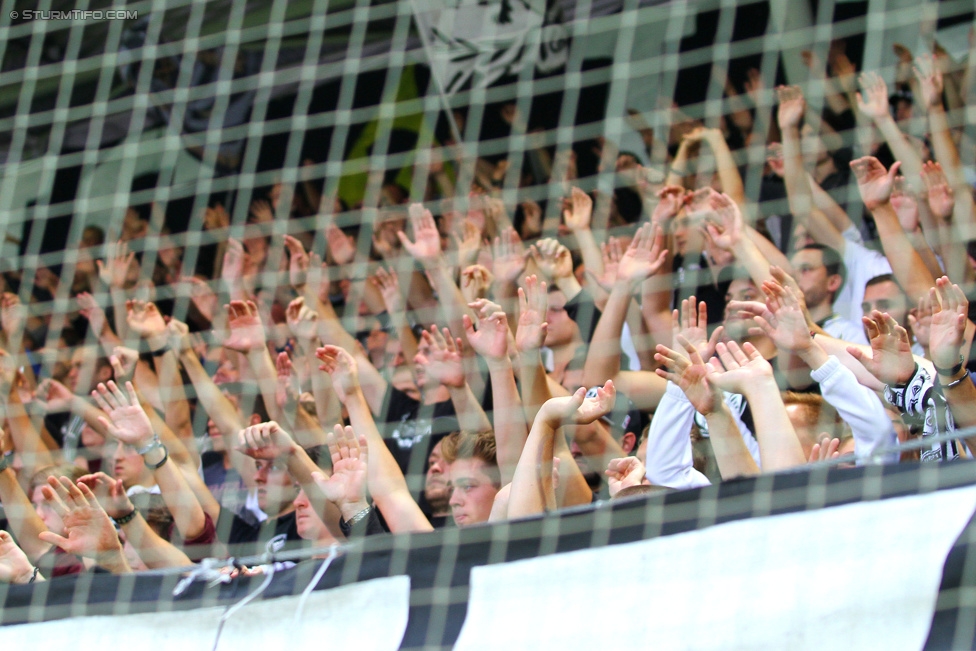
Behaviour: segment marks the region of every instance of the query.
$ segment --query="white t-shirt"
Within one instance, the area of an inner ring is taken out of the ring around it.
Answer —
[[[893,273],[887,258],[882,254],[847,239],[843,253],[843,260],[846,267],[847,276],[844,284],[835,297],[833,308],[836,313],[851,322],[859,323],[863,315],[861,307],[867,282],[877,276]]]

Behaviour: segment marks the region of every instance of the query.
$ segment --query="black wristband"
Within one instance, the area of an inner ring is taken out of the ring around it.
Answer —
[[[0,472],[6,470],[10,465],[10,461],[13,455],[11,454],[0,454]]]
[[[39,569],[36,565],[33,570],[31,578],[28,582],[28,584],[31,584],[35,582],[39,573]]]
[[[957,375],[963,368],[963,360],[961,356],[958,363],[949,369],[943,368],[933,364],[935,369],[938,374],[943,376],[950,377]]]
[[[117,526],[123,526],[127,524],[133,520],[137,514],[137,510],[133,507],[132,511],[125,515],[118,518],[112,518]]]
[[[149,464],[144,458],[144,463],[149,469],[154,471],[162,467],[167,461],[169,457],[168,450],[165,445],[161,444],[157,446],[163,450],[164,454],[163,458],[156,464]]]

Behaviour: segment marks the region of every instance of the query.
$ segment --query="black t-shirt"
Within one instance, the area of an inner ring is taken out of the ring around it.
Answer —
[[[281,550],[289,542],[298,542],[302,540],[297,531],[296,515],[294,511],[276,518],[270,518],[261,523],[250,522],[239,515],[235,514],[226,509],[222,509],[218,520],[217,527],[218,534],[222,534],[229,525],[229,534],[226,539],[228,545],[250,545],[250,553],[276,552]],[[229,516],[232,521],[227,526],[226,521]]]
[[[459,427],[453,403],[449,400],[429,405],[423,404],[391,386],[384,401],[385,415],[382,433],[386,444],[405,476],[422,475],[425,471],[427,458],[431,447],[431,438],[457,431]]]

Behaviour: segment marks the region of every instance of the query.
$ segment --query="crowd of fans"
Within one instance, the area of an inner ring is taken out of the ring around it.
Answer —
[[[941,51],[899,64],[895,93],[874,73],[857,74],[840,46],[824,67],[807,57],[823,88],[823,111],[811,111],[799,87],[780,87],[772,121],[752,104],[758,78],[725,88],[731,112],[713,129],[673,111],[674,120],[662,143],[638,123],[647,151],[621,151],[609,142],[596,143],[599,166],[615,166],[619,186],[610,196],[578,188],[576,152],[536,148],[523,154],[515,186],[560,184],[566,197],[560,206],[506,205],[501,189],[512,182],[510,158],[479,159],[462,193],[455,164],[427,157],[428,191],[419,204],[393,179],[384,184],[375,222],[349,225],[343,206],[310,181],[284,192],[279,184],[251,204],[243,239],[230,238],[230,217],[220,202],[207,207],[203,227],[222,239],[212,252],[213,273],[186,275],[187,241],[163,233],[150,257],[151,209],[129,208],[117,244],[96,227],[87,228],[74,266],[8,271],[1,303],[0,401],[4,404],[0,447],[0,582],[28,583],[99,568],[115,573],[190,566],[204,557],[272,552],[300,545],[322,548],[357,537],[496,522],[623,496],[694,487],[835,458],[853,464],[944,461],[971,455],[976,439],[944,436],[976,424],[976,388],[968,370],[974,327],[967,298],[974,288],[974,145],[949,117],[976,100],[976,46],[960,64]],[[772,141],[758,196],[746,197],[743,153],[760,138]],[[291,216],[317,227],[272,237],[266,226]],[[666,151],[667,167],[654,168],[655,151]],[[513,125],[519,118],[511,105],[500,116]]]

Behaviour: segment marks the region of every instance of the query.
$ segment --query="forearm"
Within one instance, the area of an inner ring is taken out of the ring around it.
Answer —
[[[377,506],[382,513],[392,532],[415,531],[431,531],[432,527],[410,494],[403,474],[379,433],[376,427],[365,398],[359,390],[346,399],[346,405],[352,427],[358,434],[366,437],[369,455],[367,478],[368,490]]]
[[[746,235],[762,256],[769,264],[775,265],[783,269],[789,274],[793,275],[793,268],[788,258],[768,239],[751,226],[745,226],[745,231]]]
[[[113,319],[115,323],[115,331],[119,338],[125,340],[128,333],[128,325],[126,321],[126,292],[121,288],[113,286],[109,288],[110,297],[113,310]]]
[[[598,277],[602,276],[604,270],[602,253],[591,229],[587,227],[582,229],[576,230],[574,232],[585,269]]]
[[[770,262],[764,256],[760,250],[752,240],[746,236],[742,236],[733,246],[733,250],[737,263],[743,266],[748,272],[753,281],[757,287],[762,287],[762,283],[773,278],[770,272]]]
[[[544,406],[537,415],[519,458],[512,478],[508,510],[509,518],[525,517],[552,510],[556,508],[555,492],[552,483],[552,462],[554,446],[554,439],[559,422],[552,422]],[[502,484],[507,483],[503,477]]]
[[[506,357],[499,359],[489,359],[488,362],[494,408],[494,431],[496,442],[496,454],[502,485],[511,481],[522,452],[528,434],[521,401],[510,360]]]
[[[672,160],[665,181],[665,185],[683,186],[684,178],[688,172],[687,168],[688,158],[688,141],[684,140],[680,144],[675,156]]]
[[[345,537],[339,525],[340,518],[343,514],[338,506],[326,498],[314,480],[312,474],[321,471],[320,467],[312,460],[301,446],[294,444],[289,447],[287,459],[288,472],[299,484],[305,492],[316,513],[320,514],[324,523],[334,537],[341,541]]]
[[[594,332],[584,367],[583,380],[584,385],[591,386],[601,384],[609,378],[614,378],[620,371],[620,359],[621,355],[620,340],[622,330],[631,296],[631,288],[629,283],[624,281],[615,283],[603,313]]]
[[[173,516],[175,526],[185,539],[192,539],[201,535],[206,524],[204,512],[199,502],[175,463],[165,463],[152,472],[167,508]],[[147,463],[158,463],[162,454],[162,450],[150,452],[147,456]]]
[[[801,138],[798,127],[794,126],[782,128],[782,141],[784,172],[783,177],[791,214],[804,222],[808,217],[813,206],[813,198],[810,185],[807,179],[807,173],[803,165]]]
[[[744,185],[737,165],[730,149],[721,132],[713,130],[706,139],[711,148],[716,160],[716,166],[723,193],[729,196],[739,207],[744,207],[746,203]]]
[[[0,501],[3,505],[10,531],[32,563],[36,564],[37,560],[51,549],[51,545],[39,539],[39,533],[47,531],[47,527],[38,515],[32,503],[18,482],[16,475],[12,469],[8,468],[0,472]]]
[[[141,514],[137,511],[133,519],[121,526],[128,541],[136,550],[140,558],[149,569],[157,569],[190,566],[194,564],[185,553],[159,536],[146,522]]]
[[[333,388],[331,379],[328,374],[313,370],[311,377],[312,390],[319,422],[326,428],[342,423],[342,406]]]
[[[916,304],[921,297],[928,295],[929,289],[935,285],[935,279],[906,235],[890,202],[885,202],[872,210],[884,253],[889,261],[893,261],[892,270],[898,282],[905,291],[911,304]]]
[[[881,118],[875,120],[876,125],[888,144],[894,158],[902,163],[902,171],[907,181],[916,192],[922,190],[920,176],[922,169],[922,161],[919,155],[911,145],[906,137],[890,115],[886,115]]]
[[[267,346],[263,345],[249,351],[246,356],[253,378],[256,382],[268,413],[272,420],[280,420],[285,416],[278,406],[276,398],[277,380],[277,371],[273,360]]]
[[[807,462],[802,447],[787,413],[775,381],[771,377],[751,383],[745,395],[750,405],[759,405],[763,407],[752,410],[756,431],[756,438],[759,445],[763,472],[774,472],[802,465]]]
[[[160,397],[164,408],[165,420],[168,426],[181,438],[192,438],[192,427],[189,404],[187,400],[179,367],[179,362],[175,352],[169,351],[161,355],[154,355],[153,359],[160,386]]]
[[[706,415],[709,437],[719,470],[723,480],[744,476],[752,476],[760,474],[760,470],[745,444],[741,433],[727,406],[723,402],[718,404],[711,413]]]
[[[549,388],[549,379],[544,367],[539,350],[523,351],[519,356],[520,366],[520,386],[522,393],[522,402],[526,423],[533,422],[540,408],[552,395]]]
[[[7,403],[6,418],[11,439],[15,450],[20,453],[26,475],[30,477],[36,469],[54,464],[54,455],[51,448],[44,442],[24,408],[16,388],[11,391]]]
[[[842,233],[852,226],[853,223],[850,219],[847,213],[833,198],[830,194],[821,187],[811,175],[807,174],[807,178],[812,196],[813,207],[822,212],[838,232]]]
[[[469,385],[465,383],[462,387],[448,387],[451,400],[458,418],[460,428],[465,431],[478,432],[492,430],[491,424],[484,411],[476,399]]]

